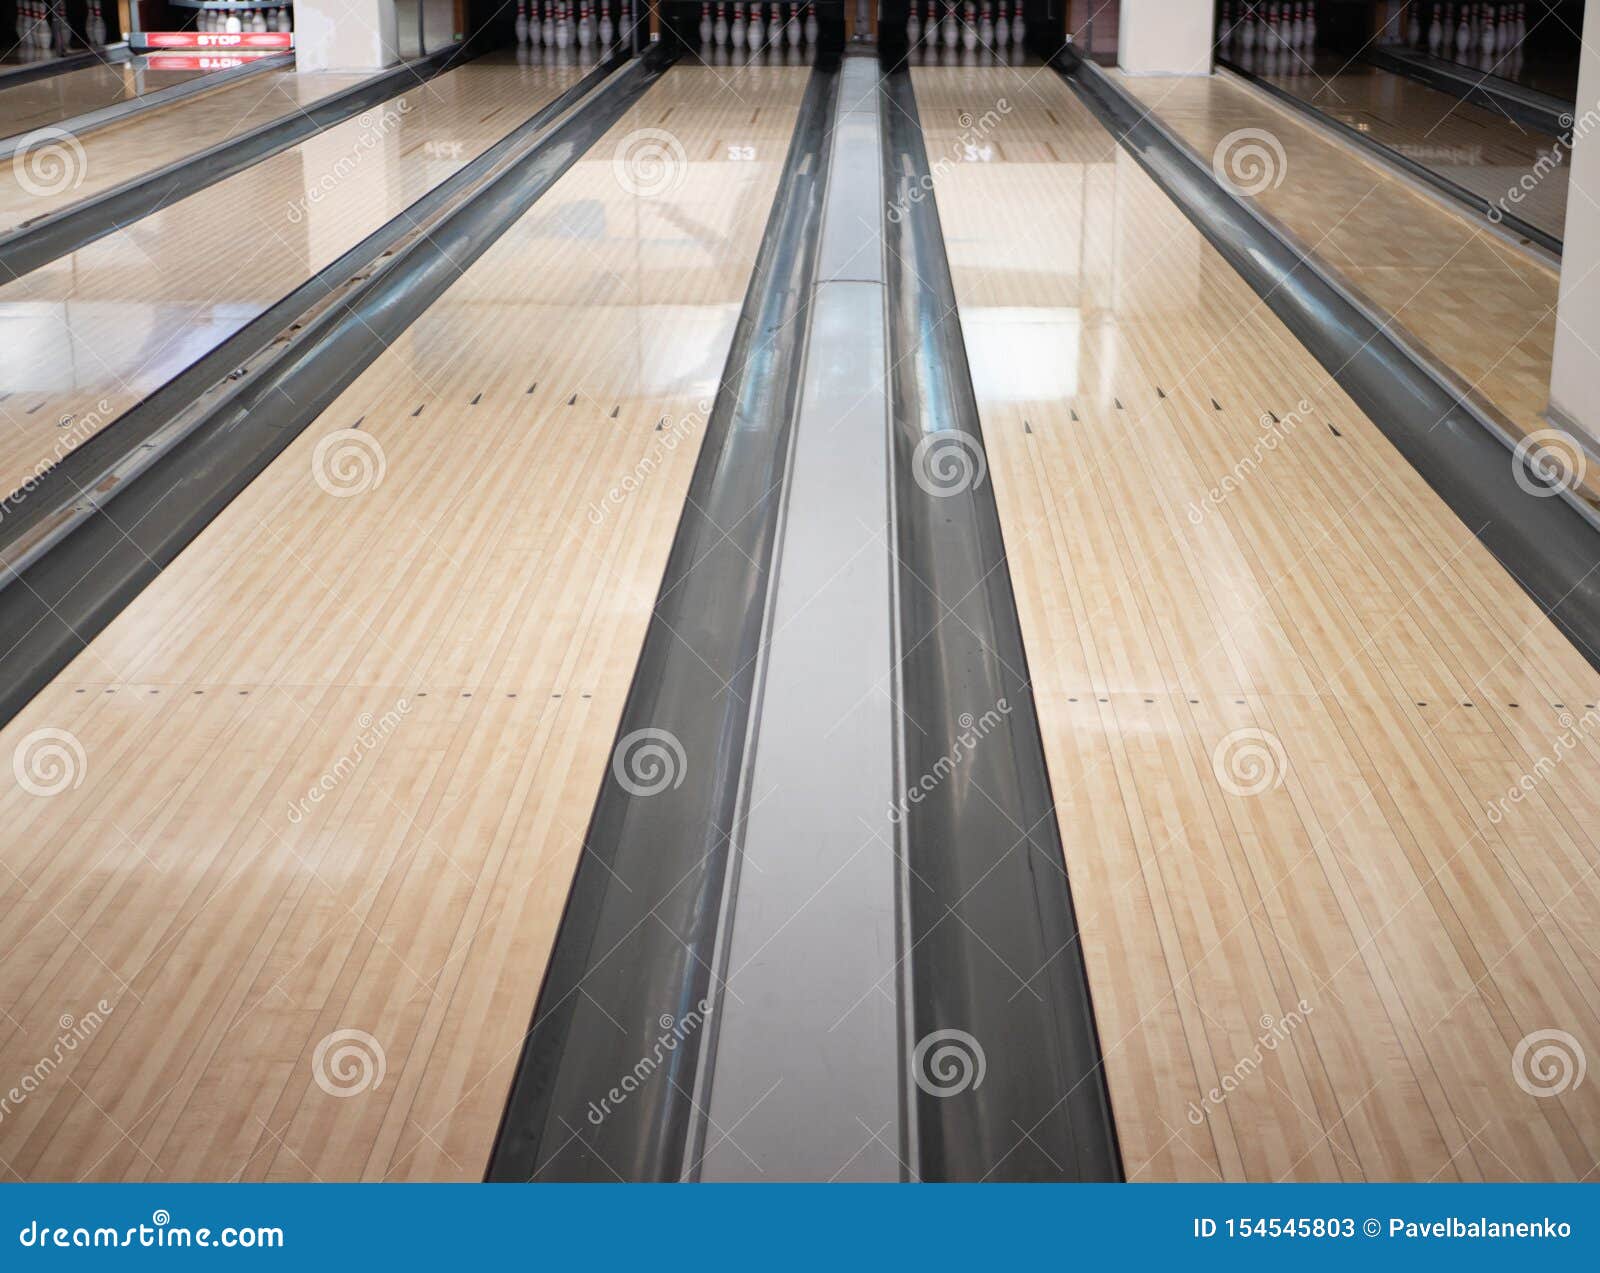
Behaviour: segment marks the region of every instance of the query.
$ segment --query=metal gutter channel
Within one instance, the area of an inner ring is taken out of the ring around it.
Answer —
[[[1600,670],[1600,532],[1592,512],[1569,490],[1552,486],[1491,422],[1445,385],[1311,260],[1283,239],[1133,100],[1091,64],[1067,50],[1052,63],[1085,104],[1304,345],[1593,666]],[[1536,497],[1521,485],[1548,491]]]
[[[1439,191],[1467,210],[1490,222],[1491,226],[1522,237],[1560,258],[1563,240],[1511,213],[1495,207],[1490,201],[1373,137],[1339,120],[1285,89],[1231,61],[1219,59],[1219,64],[1254,87],[1281,101],[1348,142],[1352,142],[1410,177]]]
[[[993,489],[987,479],[982,436],[911,78],[903,68],[884,77],[893,446],[901,634],[899,699],[913,725],[903,728],[903,832],[907,861],[912,1055],[919,1176],[940,1181],[1119,1180],[1122,1170],[1081,948]]]
[[[0,721],[8,720],[132,600],[230,501],[565,173],[665,71],[675,54],[654,49],[609,81],[516,162],[304,330],[285,356],[214,403],[175,442],[91,509],[48,551],[21,568],[0,596]]]
[[[125,41],[56,59],[21,65],[0,71],[0,92],[12,87],[76,70],[89,69],[97,65],[117,63],[128,60],[133,54]]]
[[[16,153],[27,148],[30,142],[41,134],[58,139],[63,132],[78,137],[146,111],[166,106],[271,69],[280,69],[294,64],[293,51],[256,57],[241,65],[212,72],[150,94],[145,94],[67,119],[55,124],[0,138],[0,161],[10,161]]]
[[[81,248],[161,208],[181,200],[424,82],[476,55],[468,43],[444,49],[371,78],[295,112],[31,222],[26,222],[0,238],[0,281],[8,281]],[[35,134],[31,133],[14,140],[20,146]],[[0,143],[0,160],[8,153]]]
[[[903,1109],[898,984],[899,929],[896,827],[890,813],[894,792],[893,597],[891,592],[886,315],[877,59],[851,55],[842,67],[816,282],[760,688],[746,761],[748,794],[723,923],[731,938],[718,950],[709,1095],[697,1096],[698,1177],[718,1181],[894,1181],[902,1179]]]
[[[1364,50],[1363,58],[1374,65],[1419,81],[1438,90],[1499,112],[1550,136],[1568,141],[1573,121],[1574,103],[1516,84],[1503,78],[1404,49],[1394,49],[1374,46]]]
[[[562,94],[351,249],[106,426],[33,481],[0,499],[0,578],[0,590],[110,494],[196,425],[192,408],[208,395],[225,393],[249,375],[259,375],[290,350],[294,332],[343,292],[362,284],[381,263],[440,216],[460,194],[506,164],[629,59],[620,52],[594,68]]]
[[[486,1174],[494,1181],[577,1180],[673,1181],[692,1174],[690,1139],[697,1077],[705,1063],[713,961],[740,798],[761,640],[770,609],[770,579],[786,482],[805,328],[816,269],[838,67],[823,59],[812,72],[696,466],[604,779]],[[601,1106],[609,1091],[632,1073],[637,1083],[621,1104]]]

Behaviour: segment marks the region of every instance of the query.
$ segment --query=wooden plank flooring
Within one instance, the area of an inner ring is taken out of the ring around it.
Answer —
[[[1427,350],[1518,437],[1544,429],[1559,289],[1557,271],[1502,241],[1470,219],[1413,190],[1385,169],[1296,119],[1261,93],[1221,76],[1180,78],[1120,77],[1120,81],[1199,154],[1210,159],[1228,135],[1240,129],[1263,129],[1276,139],[1285,154],[1281,181],[1252,196],[1256,206],[1279,224],[1314,258],[1348,283],[1415,344]],[[1588,472],[1584,490],[1593,500],[1600,496],[1600,472]]]
[[[1569,171],[1565,155],[1552,138],[1520,124],[1503,113],[1467,102],[1404,76],[1342,57],[1325,55],[1310,62],[1291,57],[1285,69],[1253,68],[1257,74],[1305,101],[1323,113],[1353,127],[1493,203],[1500,200],[1544,159],[1549,166],[1546,176],[1526,191],[1520,202],[1505,205],[1523,219],[1560,239],[1564,229]]]
[[[914,75],[1013,574],[1126,1166],[1132,1179],[1592,1179],[1600,1152],[1600,1088],[1591,1082],[1537,1098],[1519,1083],[1518,1044],[1544,1030],[1560,1030],[1591,1059],[1600,1053],[1600,718],[1598,677],[1134,162],[1051,73],[926,69]],[[1364,231],[1369,251],[1398,255],[1429,238],[1421,202],[1383,234]],[[1296,138],[1284,192],[1328,204],[1325,176]],[[1235,91],[1184,80],[1171,118],[1190,121]],[[1527,267],[1467,233],[1457,243],[1502,277]],[[1242,117],[1206,112],[1207,130]]]
[[[36,165],[33,171],[12,161],[0,167],[0,233],[54,212],[308,106],[326,96],[369,78],[363,73],[267,71],[97,129],[78,139],[83,154],[72,157],[70,173]],[[26,187],[18,177],[26,173],[31,178]]]
[[[585,73],[571,56],[549,67],[498,56],[469,63],[135,223],[0,289],[0,492],[12,493],[394,216],[558,95]]]
[[[58,125],[77,116],[189,82],[208,72],[196,70],[165,70],[149,68],[142,59],[136,58],[123,62],[105,64],[67,72],[0,89],[0,138],[47,126]]]
[[[0,783],[0,1073],[24,1073],[54,1047],[65,1017],[101,1020],[36,1093],[0,1121],[0,1163],[26,1179],[475,1179],[482,1172],[602,774],[808,73],[758,69],[721,88],[715,71],[683,66],[666,78],[296,442],[0,736],[0,754],[23,765],[61,729],[78,781],[48,797]],[[334,497],[357,473],[363,453],[383,474],[359,494]],[[656,140],[673,176],[626,162]]]

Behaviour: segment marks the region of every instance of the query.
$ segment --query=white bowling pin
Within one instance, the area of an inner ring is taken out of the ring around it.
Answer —
[[[529,22],[526,7],[524,0],[519,0],[515,21],[515,33],[518,46],[528,43],[529,37]]]
[[[1013,42],[1021,47],[1025,42],[1026,28],[1025,24],[1023,0],[1016,0],[1013,21],[1011,27]]]
[[[713,40],[716,46],[725,47],[728,41],[729,30],[726,15],[726,5],[720,2],[716,9],[716,16],[713,25]]]
[[[782,42],[782,22],[780,14],[780,5],[777,0],[773,0],[770,6],[767,33],[768,43],[775,48],[780,47]]]
[[[916,47],[920,42],[922,32],[921,25],[914,1],[909,5],[905,27],[906,38],[909,47]]]
[[[948,50],[956,47],[960,32],[954,9],[954,0],[950,0],[949,4],[946,8],[942,25],[944,47]]]
[[[789,48],[794,49],[798,47],[802,34],[802,26],[796,3],[789,3],[786,27],[786,40]]]
[[[809,45],[814,45],[818,37],[819,27],[815,12],[814,3],[807,2],[807,14],[804,27],[805,42]]]
[[[976,17],[973,3],[969,0],[963,7],[963,15],[962,48],[967,51],[973,51],[977,45],[977,33],[974,23]]]

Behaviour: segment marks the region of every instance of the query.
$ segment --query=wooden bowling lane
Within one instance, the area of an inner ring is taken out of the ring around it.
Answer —
[[[806,81],[804,69],[754,69],[731,81],[701,66],[675,68],[0,735],[0,756],[60,744],[81,781],[47,797],[1,783],[0,1072],[25,1072],[53,1048],[65,1015],[99,1022],[37,1093],[0,1121],[0,1163],[26,1179],[476,1179],[483,1170],[635,662]]]
[[[1038,705],[1124,1159],[1131,1179],[1581,1179],[1600,1158],[1600,1090],[1591,1083],[1550,1093],[1529,1060],[1542,1048],[1600,1050],[1600,820],[1600,680],[1365,417],[1058,79],[1019,72],[926,70],[914,74]]]
[[[576,82],[587,70],[572,56],[550,65],[519,65],[514,58],[490,56],[448,72],[50,264],[0,288],[0,490],[8,494],[67,454],[128,408],[348,250]]]
[[[1288,231],[1323,266],[1350,285],[1416,345],[1426,350],[1518,437],[1544,429],[1558,299],[1558,271],[1504,242],[1471,218],[1413,190],[1384,167],[1318,132],[1256,90],[1223,76],[1181,78],[1119,77],[1119,82],[1200,155],[1212,158],[1228,136],[1242,129],[1265,129],[1283,150],[1282,179],[1253,195],[1255,205]],[[1600,497],[1600,474],[1590,473],[1585,488],[1591,499]]]
[[[82,154],[73,160],[70,172],[41,167],[42,160],[30,171],[26,161],[6,163],[0,170],[0,233],[49,214],[309,106],[320,99],[368,78],[362,73],[271,71],[220,86],[209,92],[135,115],[79,137]],[[0,108],[5,104],[5,93],[0,92]]]
[[[1490,108],[1478,106],[1404,76],[1340,56],[1324,56],[1311,61],[1289,58],[1284,66],[1244,65],[1266,80],[1301,99],[1320,112],[1350,126],[1493,203],[1518,186],[1520,199],[1507,205],[1518,216],[1559,239],[1563,234],[1569,173],[1565,150],[1549,138]],[[1524,192],[1518,182],[1536,168],[1545,175]]]
[[[98,65],[51,76],[0,89],[0,137],[8,137],[42,127],[59,125],[75,117],[192,81],[210,72],[198,69],[153,69],[139,57],[125,61]]]

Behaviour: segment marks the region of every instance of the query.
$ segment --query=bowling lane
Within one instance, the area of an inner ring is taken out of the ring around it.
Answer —
[[[1322,113],[1356,129],[1493,204],[1504,203],[1513,214],[1559,239],[1563,235],[1569,173],[1564,151],[1552,138],[1527,128],[1500,112],[1467,102],[1396,73],[1334,54],[1266,59],[1243,53],[1233,56],[1240,66],[1304,101]],[[1537,172],[1541,178],[1525,189],[1521,178]]]
[[[510,54],[484,57],[436,78],[0,288],[0,491],[15,492],[120,414],[404,209],[580,79],[588,68],[571,53],[524,64]]]
[[[732,80],[700,65],[673,69],[0,735],[0,754],[29,756],[53,742],[82,757],[81,781],[47,798],[0,783],[0,892],[1,1069],[26,1073],[51,1047],[65,1012],[100,1020],[48,1085],[0,1121],[0,1160],[25,1179],[350,1178],[476,1179],[483,1170],[602,774],[807,79],[805,69],[753,68]]]
[[[1543,1100],[1518,1045],[1537,1030],[1561,1030],[1590,1052],[1600,1045],[1600,988],[1592,953],[1600,936],[1600,715],[1595,674],[1343,393],[1056,77],[1025,72],[925,70],[914,75],[1038,706],[1125,1164],[1131,1179],[1574,1178],[1590,1172],[1600,1152],[1600,1090],[1589,1084]]]
[[[0,168],[0,233],[48,214],[304,108],[329,95],[368,78],[362,73],[268,71],[89,132],[78,140],[82,155],[75,155],[69,169],[28,168],[27,161],[9,163]]]
[[[99,65],[0,88],[0,137],[7,137],[46,126],[57,125],[82,114],[112,106],[151,93],[189,83],[210,72],[198,69],[159,69],[151,67],[144,58],[132,58],[125,61]]]
[[[1118,76],[1119,82],[1202,157],[1223,156],[1226,139],[1247,128],[1266,132],[1284,155],[1265,186],[1250,196],[1258,208],[1287,230],[1319,263],[1362,294],[1414,344],[1426,350],[1517,437],[1544,429],[1558,296],[1558,271],[1499,239],[1473,219],[1415,191],[1378,163],[1327,137],[1249,87],[1220,76],[1181,79]],[[1585,493],[1600,496],[1600,485],[1591,473]]]

